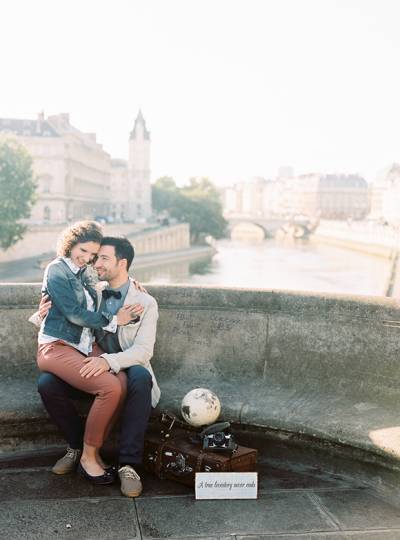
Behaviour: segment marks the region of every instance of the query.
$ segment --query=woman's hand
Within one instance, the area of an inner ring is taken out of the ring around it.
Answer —
[[[133,282],[135,286],[135,288],[141,292],[147,293],[147,291],[140,283],[140,282],[134,279],[133,278]]]
[[[124,326],[128,324],[139,315],[139,316],[143,313],[144,309],[140,304],[135,304],[133,305],[125,305],[118,311],[117,316],[117,322],[118,326]]]
[[[96,377],[100,375],[105,372],[109,371],[110,367],[105,358],[101,357],[87,357],[83,360],[86,364],[80,369],[80,373],[81,377],[85,378],[89,378],[93,376]]]
[[[143,313],[144,312],[144,308],[143,305],[139,304],[134,304],[132,307],[132,319],[134,319],[138,316],[140,317]]]
[[[52,305],[50,298],[48,295],[44,295],[41,299],[39,306],[39,311],[38,309],[40,319],[43,320],[47,315]]]

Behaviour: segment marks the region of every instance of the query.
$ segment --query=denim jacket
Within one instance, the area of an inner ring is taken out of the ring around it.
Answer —
[[[47,267],[45,271],[42,288],[42,294],[46,294],[51,298],[52,306],[42,325],[42,330],[44,334],[64,340],[73,343],[79,343],[81,336],[83,327],[88,327],[94,329],[102,328],[108,325],[113,318],[112,314],[104,312],[92,312],[87,310],[87,303],[82,283],[79,277],[73,273],[66,263],[61,257],[56,257]],[[95,295],[94,290],[91,295]]]

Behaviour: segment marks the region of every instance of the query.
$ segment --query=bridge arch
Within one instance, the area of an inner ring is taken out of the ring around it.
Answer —
[[[230,225],[230,236],[232,240],[256,240],[261,241],[265,239],[268,235],[267,230],[261,225],[255,221],[251,220],[243,220]]]

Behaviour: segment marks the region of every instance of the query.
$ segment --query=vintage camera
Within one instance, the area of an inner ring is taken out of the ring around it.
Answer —
[[[200,437],[202,441],[203,449],[204,450],[234,452],[238,446],[234,441],[233,436],[230,430],[230,422],[222,422],[220,423],[214,424],[206,428],[201,432]]]

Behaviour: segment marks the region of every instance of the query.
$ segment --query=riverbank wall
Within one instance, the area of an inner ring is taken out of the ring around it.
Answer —
[[[364,253],[371,255],[387,258],[393,257],[393,252],[399,248],[399,233],[387,227],[367,222],[322,221],[316,230],[310,237],[310,241],[314,242],[323,243]]]
[[[153,269],[160,266],[172,266],[183,274],[183,282],[188,274],[190,264],[195,261],[202,261],[210,259],[217,252],[213,246],[206,245],[202,246],[194,246],[189,248],[176,251],[156,253],[150,253],[136,256],[133,263],[130,274],[142,281],[152,281]],[[44,269],[46,265],[51,259],[53,255],[50,254],[40,259],[35,257],[6,263],[0,263],[0,282],[7,283],[13,282],[18,283],[28,282],[37,283],[42,281]]]
[[[190,229],[189,224],[183,223],[167,226],[155,226],[132,224],[109,224],[101,225],[106,236],[126,236],[134,244],[137,255],[190,249]],[[0,264],[21,261],[28,258],[34,258],[47,260],[53,258],[58,237],[65,226],[30,226],[23,239],[5,251],[0,251]]]

